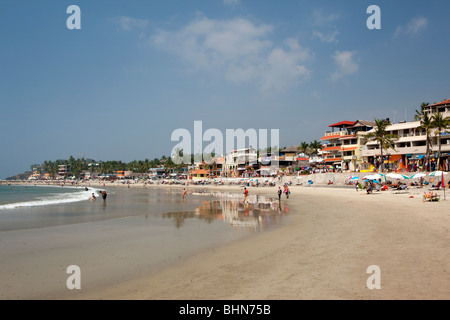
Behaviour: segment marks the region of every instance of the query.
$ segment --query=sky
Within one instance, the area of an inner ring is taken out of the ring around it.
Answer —
[[[411,120],[422,102],[434,103],[450,98],[449,66],[450,26],[448,22],[449,1],[284,0],[106,0],[39,0],[2,0],[0,4],[0,180],[30,169],[30,165],[50,160],[84,157],[99,160],[118,160],[127,162],[168,156],[177,143],[170,138],[176,129],[185,129],[194,135],[194,121],[202,121],[202,130],[217,129],[225,134],[226,129],[279,130],[280,148],[321,139],[331,124],[346,120],[350,121],[389,118],[393,121]],[[66,11],[71,4],[80,7],[80,20],[73,20],[75,11]],[[372,20],[374,11],[366,11],[373,4],[380,9],[380,20]],[[368,29],[368,22],[378,21],[381,29]],[[68,29],[68,25],[79,23],[80,29]]]

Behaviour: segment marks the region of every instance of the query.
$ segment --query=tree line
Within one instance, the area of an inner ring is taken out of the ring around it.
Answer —
[[[75,159],[72,155],[67,159],[54,161],[48,160],[45,161],[41,164],[35,164],[31,165],[31,170],[35,171],[39,174],[43,174],[47,173],[54,177],[58,174],[60,165],[67,165],[70,171],[70,176],[80,177],[82,172],[87,171],[92,172],[90,173],[96,172],[100,174],[114,174],[118,171],[131,171],[135,173],[143,173],[147,172],[152,168],[158,167],[163,164],[165,168],[173,168],[180,167],[180,165],[175,165],[170,157],[163,156],[160,158],[156,158],[152,160],[147,159],[143,160],[134,160],[129,162],[117,161],[113,160],[107,161],[96,161],[92,159],[79,158]]]

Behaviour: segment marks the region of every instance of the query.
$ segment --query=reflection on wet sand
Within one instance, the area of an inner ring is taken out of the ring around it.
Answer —
[[[289,211],[287,204],[278,200],[264,196],[258,195],[248,195],[248,203],[243,203],[243,197],[239,194],[218,193],[220,192],[209,193],[200,191],[191,193],[194,195],[213,196],[215,200],[204,201],[204,203],[193,212],[176,212],[164,213],[162,217],[173,219],[177,228],[181,228],[186,219],[195,218],[200,219],[208,223],[211,223],[217,220],[228,222],[233,227],[253,231],[262,231],[281,222],[282,215],[287,215]]]

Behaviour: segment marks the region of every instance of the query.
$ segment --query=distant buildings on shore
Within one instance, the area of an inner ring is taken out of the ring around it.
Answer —
[[[99,174],[96,170],[99,164],[89,164],[89,170],[81,172],[80,179],[100,179],[171,178],[201,179],[222,177],[227,178],[272,177],[282,174],[295,174],[330,171],[337,172],[370,172],[377,171],[382,167],[389,171],[425,171],[440,170],[449,171],[450,135],[445,128],[438,134],[428,131],[429,143],[429,150],[427,158],[427,131],[422,124],[423,114],[430,118],[439,113],[444,117],[450,117],[450,99],[435,104],[423,106],[421,119],[417,121],[392,123],[387,118],[386,134],[396,136],[393,142],[393,148],[383,148],[383,159],[381,153],[379,142],[368,137],[376,131],[376,122],[364,120],[349,121],[345,120],[329,125],[329,128],[320,139],[320,150],[301,150],[301,146],[292,146],[279,150],[257,150],[251,147],[232,151],[228,153],[194,165],[171,167],[165,167],[164,163],[143,173],[137,173],[130,171],[119,171],[109,174]],[[60,164],[56,178],[64,179],[70,176],[70,166]],[[40,174],[35,172],[27,179],[31,180],[44,179],[54,179],[48,174]],[[437,166],[438,150],[440,150],[439,169]]]

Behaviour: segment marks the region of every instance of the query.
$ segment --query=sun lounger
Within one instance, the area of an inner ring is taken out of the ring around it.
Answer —
[[[424,192],[423,199],[424,202],[428,201],[432,202],[433,201],[440,201],[440,196],[439,196],[434,192]]]
[[[402,184],[404,185],[401,185],[395,189],[393,193],[398,194],[405,193],[409,193],[409,190],[406,184]]]

